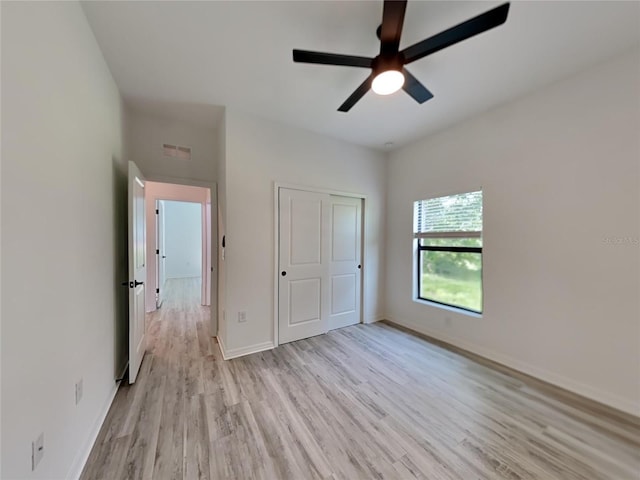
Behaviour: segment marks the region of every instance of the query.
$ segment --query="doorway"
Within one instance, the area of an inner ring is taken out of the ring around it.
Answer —
[[[277,187],[278,237],[277,327],[279,344],[306,338],[361,322],[362,262],[362,215],[364,199],[360,197],[291,188]]]
[[[210,326],[212,335],[217,336],[217,276],[212,274],[217,266],[217,242],[212,242],[217,236],[217,206],[211,208],[216,199],[215,185],[205,187],[148,181],[146,185],[146,203],[147,283],[148,287],[145,300],[145,310],[149,313],[162,308],[171,289],[175,286],[173,294],[188,295],[193,302],[200,305],[210,307]]]
[[[157,200],[156,244],[156,307],[160,308],[168,290],[180,284],[188,284],[192,286],[197,286],[198,290],[202,291],[204,252],[206,248],[202,241],[207,238],[203,234],[205,226],[203,205],[199,203],[170,200]],[[206,305],[206,298],[201,298],[200,303]]]

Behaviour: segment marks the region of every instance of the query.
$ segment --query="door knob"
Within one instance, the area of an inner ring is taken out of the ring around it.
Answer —
[[[134,282],[134,287],[139,285],[143,285],[145,283],[143,282],[138,282],[136,279]]]
[[[361,265],[360,264],[356,267],[359,269],[361,269]]]
[[[281,274],[283,277],[287,275],[287,272],[286,271],[282,271]]]

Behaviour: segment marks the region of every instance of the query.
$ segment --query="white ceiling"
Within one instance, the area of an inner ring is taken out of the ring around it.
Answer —
[[[640,43],[640,2],[584,1],[513,2],[506,24],[411,64],[408,69],[432,91],[436,97],[420,106],[402,91],[384,98],[370,92],[347,114],[335,110],[368,75],[367,69],[299,64],[292,63],[292,48],[371,56],[377,55],[379,45],[375,32],[382,15],[382,1],[126,2],[84,2],[83,7],[121,92],[127,100],[152,110],[154,103],[162,104],[164,112],[183,103],[235,108],[358,144],[380,149],[388,141],[398,147],[603,60]],[[401,49],[502,3],[492,1],[408,1]]]

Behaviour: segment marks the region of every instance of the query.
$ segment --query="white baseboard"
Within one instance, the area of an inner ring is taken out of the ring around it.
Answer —
[[[217,335],[216,337],[219,348],[223,358],[224,359],[226,360],[225,354],[225,350],[223,342],[222,337],[221,335]]]
[[[127,372],[129,365],[129,363],[128,358],[127,360],[124,364],[124,365],[120,370],[120,374],[117,378],[116,382],[119,382],[123,380]],[[118,384],[116,390],[118,389],[119,383]]]
[[[640,417],[640,405],[629,400],[560,375],[521,361],[514,358],[445,334],[439,331],[433,331],[420,324],[387,316],[386,320],[397,324],[447,343],[513,369],[563,389],[629,414]]]
[[[70,479],[79,480],[85,465],[88,459],[92,449],[95,443],[118,390],[120,384],[117,383],[107,399],[107,400],[95,423],[85,444],[85,448],[78,451],[66,478]]]
[[[239,357],[268,350],[275,348],[274,343],[270,341],[244,347],[241,347],[229,350],[225,348],[221,337],[218,337],[218,342],[224,360],[228,360]]]
[[[387,317],[384,315],[377,315],[364,320],[364,322],[362,323],[369,324],[370,324],[378,322],[383,320]]]

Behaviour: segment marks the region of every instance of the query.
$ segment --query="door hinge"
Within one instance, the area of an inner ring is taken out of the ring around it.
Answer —
[[[159,249],[156,249],[156,254],[159,255]]]
[[[159,294],[160,293],[160,289],[158,288],[156,288],[156,293]]]
[[[156,209],[155,212],[157,214],[159,214],[159,209]]]

